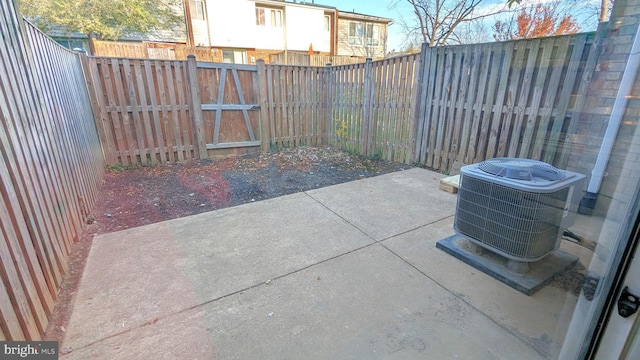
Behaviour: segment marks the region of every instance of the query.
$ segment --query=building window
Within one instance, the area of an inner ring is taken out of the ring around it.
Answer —
[[[282,10],[271,10],[270,12],[271,22],[271,26],[274,27],[282,27]]]
[[[204,0],[190,0],[189,4],[190,6],[191,19],[194,20],[206,20],[205,11],[205,4]]]
[[[359,22],[349,22],[349,32],[348,41],[349,45],[358,45],[375,46],[379,46],[380,42],[380,25],[376,24],[367,24]]]
[[[228,49],[223,49],[222,51],[223,63],[248,64],[247,63],[247,55],[246,50]]]
[[[283,10],[277,9],[270,9],[266,8],[256,7],[256,25],[261,26],[265,26],[268,24],[272,27],[283,27]]]
[[[331,22],[330,17],[329,15],[324,15],[324,31],[326,32],[330,32],[330,26]]]
[[[256,8],[256,25],[263,26],[267,25],[266,24],[265,19],[265,9],[263,8]]]
[[[362,45],[363,41],[364,33],[364,25],[363,23],[355,22],[350,22],[349,25],[349,32],[348,41],[349,45]]]
[[[379,38],[380,26],[376,24],[367,24],[366,26],[366,30],[365,34],[366,38],[366,45],[371,46],[378,46],[379,44]]]

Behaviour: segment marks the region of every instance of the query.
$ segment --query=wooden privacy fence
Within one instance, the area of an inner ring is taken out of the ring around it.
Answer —
[[[330,143],[344,149],[375,158],[410,163],[412,158],[414,144],[413,135],[413,127],[415,95],[417,55],[412,55],[373,62],[369,60],[365,64],[350,65],[333,68],[328,91],[330,95],[329,127]]]
[[[194,131],[188,116],[186,76],[186,63],[182,61],[170,61],[108,58],[90,58],[85,61],[85,70],[89,75],[89,91],[95,110],[96,122],[107,164],[122,164],[127,165],[148,162],[152,164],[170,161],[180,161],[194,158],[194,144],[195,140]]]
[[[440,171],[449,171],[455,162],[468,164],[495,157],[521,157],[541,160],[565,168],[570,148],[564,145],[568,135],[575,133],[582,109],[589,79],[595,69],[597,54],[594,44],[595,32],[581,34],[498,43],[422,49],[417,108],[415,162]]]
[[[258,147],[262,148],[328,144],[375,158],[418,164],[443,172],[451,171],[455,164],[471,163],[498,156],[526,157],[545,161],[562,168],[566,164],[569,147],[564,145],[566,138],[576,131],[588,83],[596,63],[595,32],[574,35],[488,44],[425,48],[419,54],[349,65],[320,67],[268,64],[259,61],[257,66],[170,61],[92,58],[88,60],[99,116],[98,123],[108,163],[163,162],[210,156],[221,148]]]
[[[264,140],[269,140],[271,145],[279,148],[288,147],[295,147],[304,145],[319,146],[327,143],[328,137],[328,118],[330,117],[329,94],[326,90],[329,84],[331,68],[270,65],[265,67],[267,100],[263,102],[263,116],[265,125],[263,131]]]
[[[253,66],[206,63],[196,63],[195,58],[185,61],[102,58],[88,58],[84,64],[89,75],[89,91],[96,110],[96,122],[108,164],[155,164],[210,157],[207,150],[212,150],[211,155],[218,154],[218,150],[260,146],[258,121],[257,68]]]
[[[76,54],[64,49],[17,16],[14,1],[2,1],[0,5],[0,31],[4,45],[0,47],[0,131],[0,223],[2,237],[0,245],[0,340],[39,340],[46,328],[63,275],[68,269],[68,260],[72,242],[77,240],[90,209],[95,203],[98,189],[103,177],[104,166],[100,144],[93,121],[80,60]]]

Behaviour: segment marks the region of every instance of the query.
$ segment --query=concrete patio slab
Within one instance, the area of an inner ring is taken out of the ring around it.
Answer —
[[[372,240],[302,192],[279,198],[108,234],[97,236],[94,240],[76,300],[65,342],[67,346],[74,347],[122,332],[156,319],[256,285],[372,243]]]
[[[63,359],[177,359],[296,359],[483,358],[537,359],[554,353],[565,332],[577,297],[559,288],[547,285],[530,298],[436,248],[436,242],[454,234],[452,227],[456,196],[437,189],[442,175],[418,168],[404,171],[96,237],[85,270],[62,348],[73,349]],[[568,251],[584,258],[592,254],[571,243]]]
[[[383,183],[376,177],[371,178],[311,191],[307,193],[350,223],[378,241],[416,228],[422,225],[439,220],[446,216],[454,214],[456,195],[438,190],[440,180],[444,175],[417,168],[385,175]],[[382,192],[380,186],[385,186]]]
[[[436,243],[455,234],[453,230],[453,216],[439,222],[381,242],[385,246],[424,273],[431,279],[458,296],[476,309],[489,317],[516,336],[525,341],[542,354],[553,357],[557,355],[578,297],[558,287],[547,285],[531,296],[526,295],[441,250],[436,248]],[[580,246],[564,241],[560,248],[581,258],[580,263],[585,264],[590,253]]]
[[[540,359],[534,350],[464,302],[421,274],[382,246],[375,244],[316,265],[273,281],[198,307],[164,317],[150,325],[139,327],[84,348],[80,348],[69,354],[68,359],[85,359],[110,354],[110,359],[166,359],[183,358],[186,353],[193,359],[421,359],[502,359],[507,354],[517,354],[517,359]]]

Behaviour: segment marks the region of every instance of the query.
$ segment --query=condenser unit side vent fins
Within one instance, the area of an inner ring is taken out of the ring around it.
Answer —
[[[558,249],[563,230],[570,224],[567,220],[567,209],[577,208],[577,204],[570,204],[579,199],[575,186],[584,181],[584,175],[559,170],[548,164],[526,159],[498,158],[478,164],[465,166],[461,170],[461,181],[459,187],[454,229],[473,242],[508,258],[519,261],[536,261]],[[526,169],[530,175],[520,181],[514,178],[514,173]],[[530,180],[543,177],[547,180],[547,184],[528,185]],[[507,163],[508,170],[499,165]],[[510,179],[505,179],[502,174],[508,175]]]

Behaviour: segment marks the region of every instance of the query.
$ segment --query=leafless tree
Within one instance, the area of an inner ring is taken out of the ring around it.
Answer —
[[[404,0],[409,4],[412,9],[412,16],[410,21],[401,17],[400,22],[409,38],[417,36],[421,41],[426,43],[430,46],[436,46],[450,44],[461,43],[464,38],[469,38],[469,35],[461,36],[460,32],[461,26],[496,14],[505,10],[507,6],[506,2],[502,5],[495,7],[491,10],[487,7],[481,11],[481,7],[486,4],[486,0]],[[402,0],[398,0],[396,5]]]

